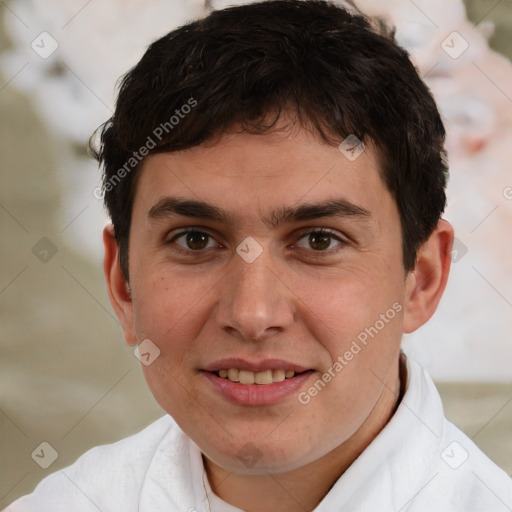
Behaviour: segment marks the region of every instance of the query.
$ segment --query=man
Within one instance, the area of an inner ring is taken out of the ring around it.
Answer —
[[[46,478],[32,494],[14,503],[7,511],[250,511],[506,511],[512,508],[512,482],[467,437],[445,420],[439,397],[427,373],[400,353],[401,336],[422,326],[435,311],[447,282],[454,231],[441,217],[445,204],[444,129],[434,102],[406,55],[381,28],[373,28],[365,18],[325,2],[289,0],[249,5],[217,11],[156,41],[122,82],[115,113],[103,127],[97,157],[104,168],[105,202],[113,223],[104,230],[105,274],[110,298],[129,345],[137,346],[147,384],[167,415],[138,434],[113,445],[94,448],[73,465]]]

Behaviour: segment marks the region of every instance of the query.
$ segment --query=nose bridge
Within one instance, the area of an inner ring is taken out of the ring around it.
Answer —
[[[270,333],[285,329],[293,320],[293,308],[289,299],[286,295],[286,288],[281,285],[272,264],[271,256],[268,251],[264,251],[259,257],[250,263],[237,255],[231,263],[231,267],[220,298],[217,313],[217,319],[219,327],[232,333],[236,332],[242,338],[248,340],[257,340]]]
[[[262,306],[268,304],[269,300],[272,300],[273,292],[276,286],[274,273],[271,272],[269,263],[265,257],[261,257],[253,263],[238,262],[238,269],[234,275],[235,293],[246,302],[246,306],[253,302],[256,304],[260,302]]]

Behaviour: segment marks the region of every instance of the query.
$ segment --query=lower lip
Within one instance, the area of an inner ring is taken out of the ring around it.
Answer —
[[[202,373],[219,393],[226,399],[231,402],[238,405],[253,406],[264,406],[276,404],[297,393],[300,388],[311,376],[314,372],[311,370],[302,373],[292,378],[270,384],[261,385],[255,384],[248,385],[234,382],[224,378],[219,377],[212,372],[204,371]]]

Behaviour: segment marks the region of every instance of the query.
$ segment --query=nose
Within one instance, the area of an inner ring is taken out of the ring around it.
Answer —
[[[263,253],[255,262],[248,263],[236,255],[231,268],[223,282],[222,292],[216,312],[216,320],[219,327],[233,336],[245,341],[260,341],[287,329],[294,321],[295,309],[293,305],[293,295],[272,267],[270,258]]]

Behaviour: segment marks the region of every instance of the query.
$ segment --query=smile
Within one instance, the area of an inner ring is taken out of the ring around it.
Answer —
[[[231,368],[227,369],[222,369],[213,373],[216,373],[220,378],[228,380],[232,382],[238,382],[242,384],[249,385],[255,384],[258,385],[266,385],[282,381],[293,378],[296,374],[296,372],[291,370],[278,369],[274,370],[269,369],[264,371],[254,372],[246,370],[241,370],[237,368]]]
[[[282,360],[274,359],[267,359],[257,362],[251,362],[238,358],[229,358],[209,365],[200,372],[205,381],[206,385],[217,398],[239,406],[269,406],[276,405],[289,399],[293,399],[316,373],[314,370]]]

